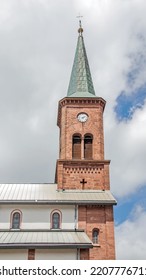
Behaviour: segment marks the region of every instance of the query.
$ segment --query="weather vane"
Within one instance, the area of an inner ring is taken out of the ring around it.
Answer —
[[[77,17],[78,19],[79,17],[79,27],[78,31],[81,36],[83,32],[83,30],[81,20],[80,18],[84,17],[79,14]]]

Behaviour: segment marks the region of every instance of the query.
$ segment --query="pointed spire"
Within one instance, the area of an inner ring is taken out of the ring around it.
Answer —
[[[82,36],[83,31],[82,24],[81,26],[81,21],[79,21],[79,27],[78,32],[79,34],[78,39],[75,56],[72,70],[70,80],[67,96],[76,97],[96,97],[95,94],[94,88],[90,71],[88,60],[84,43],[83,34]]]

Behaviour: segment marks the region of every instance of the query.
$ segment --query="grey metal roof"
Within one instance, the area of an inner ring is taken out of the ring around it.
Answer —
[[[33,247],[38,248],[67,248],[69,245],[69,248],[89,248],[93,247],[91,240],[89,238],[85,232],[81,231],[22,231],[16,230],[18,231],[0,231],[0,248],[29,248],[33,246]]]
[[[86,204],[116,204],[116,201],[110,191],[94,190],[57,190],[57,184],[0,184],[0,202],[1,204],[8,203],[36,203],[45,204],[43,203],[50,204]]]

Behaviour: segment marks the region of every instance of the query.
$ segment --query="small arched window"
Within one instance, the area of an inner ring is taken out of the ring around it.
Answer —
[[[84,136],[84,158],[87,159],[92,159],[92,149],[93,137],[90,133],[88,136],[88,134]]]
[[[61,214],[57,211],[56,211],[52,213],[52,223],[51,228],[54,229],[60,229],[61,225]]]
[[[97,229],[93,229],[92,234],[92,240],[93,244],[97,244],[98,243],[99,229],[95,228]]]
[[[14,229],[20,229],[20,223],[21,215],[19,211],[16,211],[12,213],[11,228]]]
[[[72,158],[75,159],[81,159],[81,136],[77,134],[75,134],[73,135],[72,144]]]

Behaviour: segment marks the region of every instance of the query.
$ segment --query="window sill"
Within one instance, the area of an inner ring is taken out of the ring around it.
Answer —
[[[49,229],[53,231],[58,231],[62,229],[60,228],[56,228],[58,229],[52,228]]]
[[[93,247],[101,247],[101,245],[99,244],[94,244],[93,242]]]
[[[19,229],[16,229],[10,228],[11,231],[20,231],[20,227]]]

